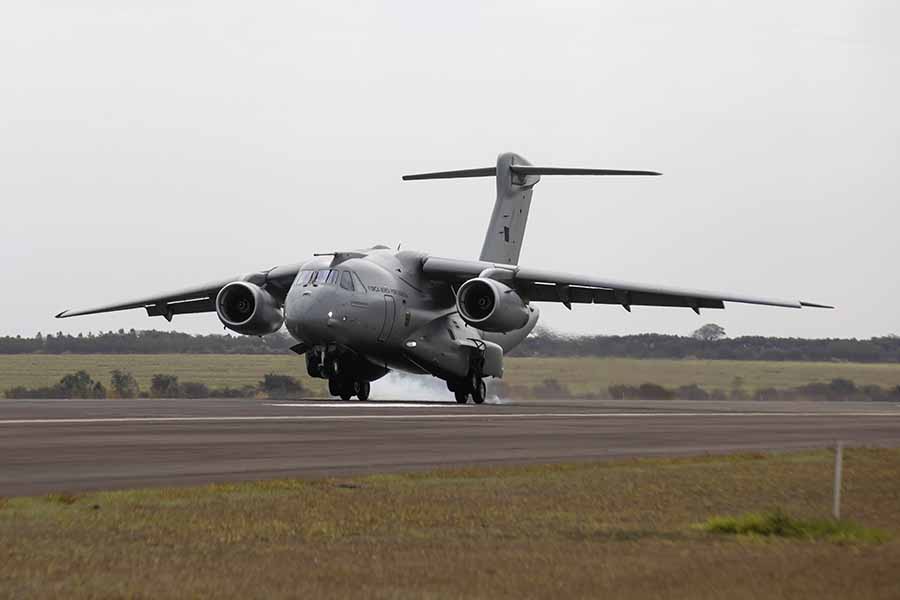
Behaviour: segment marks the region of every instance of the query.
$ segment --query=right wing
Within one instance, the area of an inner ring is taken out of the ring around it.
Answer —
[[[225,279],[164,294],[155,295],[120,303],[75,310],[65,310],[57,314],[55,318],[61,318],[110,312],[139,308],[144,308],[149,316],[163,316],[170,322],[174,314],[185,314],[215,311],[215,299],[219,291],[226,285],[235,281],[245,281],[259,285],[283,303],[287,293],[301,266],[297,264],[275,267],[268,270]]]

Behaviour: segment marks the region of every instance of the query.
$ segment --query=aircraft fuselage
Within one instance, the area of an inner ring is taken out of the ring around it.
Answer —
[[[314,257],[303,264],[285,299],[285,323],[288,331],[306,350],[310,374],[327,378],[333,376],[331,358],[339,361],[338,369],[353,369],[353,377],[373,380],[392,369],[415,373],[429,373],[448,380],[464,378],[468,371],[472,345],[477,340],[486,340],[497,344],[506,352],[522,341],[537,323],[538,309],[531,307],[532,317],[522,329],[502,334],[483,332],[467,324],[457,313],[455,292],[449,283],[427,279],[422,272],[423,254],[411,251],[392,251],[381,247],[371,250]]]

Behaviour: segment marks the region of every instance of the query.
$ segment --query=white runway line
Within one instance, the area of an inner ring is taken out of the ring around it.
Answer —
[[[454,402],[435,403],[415,402],[371,402],[367,401],[364,403],[340,402],[320,403],[267,403],[266,406],[278,407],[345,408],[355,409],[360,408],[456,408],[465,408],[465,405],[461,405]]]
[[[681,418],[724,417],[824,418],[829,417],[891,417],[900,418],[900,412],[806,412],[790,413],[756,412],[717,413],[701,412],[683,412],[679,413],[659,412],[618,413],[614,412],[572,413],[487,413],[474,410],[466,414],[430,414],[386,415],[382,414],[370,415],[279,415],[253,416],[207,416],[185,417],[115,417],[83,418],[31,419],[14,419],[0,420],[0,425],[57,424],[153,423],[210,422],[309,421],[421,420],[460,419],[523,419],[546,418],[644,418],[677,417]]]

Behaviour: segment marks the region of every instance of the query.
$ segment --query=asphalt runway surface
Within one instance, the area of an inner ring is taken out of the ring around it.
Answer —
[[[660,402],[547,400],[478,405],[429,402],[344,402],[337,400],[271,401],[247,399],[161,400],[0,400],[0,496],[32,495],[51,492],[173,485],[304,476],[338,476],[377,472],[391,472],[457,465],[576,461],[626,457],[801,449],[827,446],[840,439],[849,445],[900,446],[900,405],[884,403],[664,401]]]

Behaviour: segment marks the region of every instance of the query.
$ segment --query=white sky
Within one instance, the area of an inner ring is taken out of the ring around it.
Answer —
[[[313,252],[383,243],[463,258],[477,258],[495,194],[492,179],[402,183],[401,173],[492,165],[499,152],[514,150],[537,164],[661,170],[664,178],[546,178],[537,186],[521,264],[678,286],[835,303],[837,312],[734,306],[697,317],[690,310],[585,306],[569,311],[544,304],[542,324],[562,331],[590,333],[689,332],[707,321],[719,322],[730,334],[865,337],[900,331],[899,272],[900,131],[900,4],[891,1],[619,2],[300,2],[164,1],[8,2],[0,11],[0,272],[0,334],[133,328],[222,331],[214,314],[176,318],[172,325],[139,311],[65,320],[51,318],[59,310],[122,300],[301,259]]]

